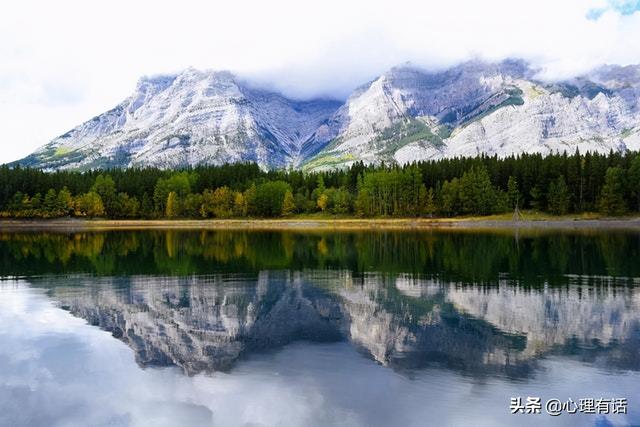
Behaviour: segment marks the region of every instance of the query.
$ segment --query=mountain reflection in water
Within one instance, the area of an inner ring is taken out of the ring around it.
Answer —
[[[70,233],[0,233],[0,421],[3,425],[93,424],[138,425],[212,425],[322,425],[422,425],[429,420],[439,425],[538,425],[543,422],[567,425],[640,421],[638,409],[640,361],[640,234],[584,231],[578,233],[344,232],[123,231]],[[628,397],[629,416],[513,417],[507,409],[510,395],[562,398]],[[167,369],[141,369],[137,366],[178,367]]]
[[[378,362],[400,371],[416,369],[434,364],[473,375],[501,374],[516,378],[527,377],[536,366],[537,359],[551,353],[587,360],[610,369],[640,370],[640,295],[635,288],[610,284],[584,290],[579,282],[560,288],[527,289],[507,284],[492,288],[416,279],[408,275],[389,277],[371,274],[358,278],[345,271],[278,272],[263,271],[254,279],[238,276],[181,277],[65,278],[64,285],[48,280],[52,297],[74,315],[108,331],[134,349],[138,363],[143,366],[178,365],[188,374],[230,369],[240,357],[253,352],[279,348],[289,343],[302,340],[322,342],[346,340]]]

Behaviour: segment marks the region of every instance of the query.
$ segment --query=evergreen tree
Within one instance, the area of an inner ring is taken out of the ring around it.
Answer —
[[[257,187],[255,183],[252,183],[250,187],[244,192],[244,196],[247,208],[247,215],[256,215],[258,214],[257,210],[256,201]]]
[[[116,205],[116,189],[114,180],[110,175],[101,173],[97,176],[93,185],[90,191],[99,194],[104,205],[105,213],[109,216],[115,215]]]
[[[214,199],[206,216],[214,217],[245,216],[279,216],[282,211],[287,189],[291,192],[297,213],[322,211],[334,214],[354,214],[367,217],[384,216],[405,217],[437,213],[448,215],[480,215],[505,211],[515,206],[560,213],[598,209],[604,213],[617,214],[629,208],[640,210],[640,156],[636,153],[576,153],[572,155],[560,154],[525,154],[502,159],[485,156],[427,161],[409,165],[366,165],[361,162],[354,163],[349,169],[309,173],[291,170],[262,170],[254,164],[236,164],[216,166],[200,166],[192,170],[169,171],[154,168],[80,172],[74,171],[47,172],[27,168],[0,166],[0,214],[4,217],[54,217],[72,214],[87,216],[106,215],[97,206],[95,194],[99,197],[108,217],[161,217],[166,215],[169,193],[175,192],[175,216],[200,216],[206,193]],[[268,201],[265,194],[276,195],[275,201]]]
[[[542,211],[545,209],[544,198],[544,193],[538,185],[535,185],[530,191],[530,207],[537,211]]]
[[[570,198],[569,190],[565,181],[564,176],[560,175],[551,182],[547,194],[547,203],[549,211],[550,212],[555,215],[563,215],[567,213],[569,208]]]
[[[620,215],[626,213],[626,204],[624,198],[624,171],[619,167],[609,167],[606,172],[605,182],[600,193],[599,203],[598,203],[600,212],[609,215]]]
[[[150,197],[148,193],[144,192],[143,194],[140,212],[141,216],[145,218],[151,218],[153,215],[153,205]]]
[[[187,217],[194,218],[200,217],[202,213],[203,195],[196,193],[190,193],[185,197],[183,205],[182,214]]]
[[[283,181],[277,181],[262,183],[256,187],[254,199],[253,201],[256,214],[260,216],[269,217],[273,217],[281,215],[283,206],[284,198],[287,191],[291,191],[290,185]]]
[[[350,212],[351,208],[351,196],[346,187],[341,187],[335,191],[333,195],[333,214],[346,214]]]
[[[631,193],[634,198],[634,209],[640,212],[640,154],[634,157],[631,163],[628,174],[629,188],[630,186]]]
[[[512,209],[517,210],[520,205],[521,197],[517,180],[514,176],[509,176],[507,188],[507,192],[509,201],[509,204]]]
[[[118,218],[134,218],[138,216],[140,205],[139,201],[134,197],[129,196],[127,193],[121,192],[116,195],[115,201],[112,205],[112,209],[111,216]]]
[[[458,178],[454,178],[450,181],[445,181],[441,188],[440,193],[441,207],[443,214],[451,216],[456,215],[461,212],[460,190],[460,186]]]
[[[58,216],[59,214],[58,195],[55,190],[51,188],[46,192],[43,202],[42,209],[46,216]]]
[[[483,167],[476,168],[475,166],[463,174],[459,182],[459,196],[462,212],[469,214],[476,214],[485,215],[499,211],[498,201],[496,191],[492,185],[487,169]]]

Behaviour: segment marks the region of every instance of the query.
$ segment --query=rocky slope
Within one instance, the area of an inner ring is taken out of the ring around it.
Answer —
[[[439,73],[429,73],[407,66],[397,67],[357,90],[326,124],[322,125],[310,139],[326,147],[306,164],[309,169],[327,168],[350,164],[354,161],[407,163],[412,161],[484,154],[503,156],[521,153],[541,153],[585,151],[609,152],[640,149],[640,67],[603,67],[586,76],[563,82],[547,83],[536,80],[536,72],[520,61],[505,61],[498,64],[470,62]]]
[[[49,169],[88,169],[110,167],[152,166],[170,168],[230,162],[253,161],[264,167],[282,167],[297,161],[300,155],[301,145],[317,127],[333,113],[338,106],[337,102],[320,100],[304,102],[293,101],[273,92],[249,87],[227,72],[205,72],[189,69],[178,75],[140,79],[133,95],[111,110],[94,118],[57,138],[19,163]]]
[[[191,165],[254,161],[266,168],[293,166],[313,170],[348,166],[355,161],[407,163],[411,161],[483,154],[505,156],[513,154],[588,151],[608,152],[640,149],[640,66],[603,66],[584,76],[561,82],[543,82],[536,78],[537,72],[521,60],[508,60],[498,63],[471,61],[440,72],[426,72],[410,65],[397,67],[355,90],[344,104],[328,100],[295,101],[273,92],[252,87],[226,72],[203,72],[190,69],[178,75],[142,79],[133,95],[114,108],[57,138],[18,163],[47,169],[152,166],[171,168]]]

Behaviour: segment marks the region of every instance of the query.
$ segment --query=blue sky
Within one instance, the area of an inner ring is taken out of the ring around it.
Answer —
[[[542,78],[559,79],[583,73],[601,63],[640,64],[640,1],[600,0],[539,0],[535,2],[510,0],[350,0],[328,0],[312,3],[295,0],[238,0],[233,2],[146,0],[114,0],[104,5],[84,0],[24,0],[5,4],[0,15],[0,125],[3,137],[0,163],[23,157],[54,137],[112,107],[130,95],[140,75],[176,72],[188,67],[231,70],[259,84],[265,84],[294,97],[330,96],[343,99],[356,85],[369,80],[393,65],[409,61],[428,69],[440,69],[471,58],[493,60],[519,56],[542,68]]]
[[[618,13],[624,16],[631,15],[640,10],[640,0],[609,0],[605,6],[590,9],[587,14],[587,17],[592,20],[596,20],[601,17],[605,13],[611,11]]]

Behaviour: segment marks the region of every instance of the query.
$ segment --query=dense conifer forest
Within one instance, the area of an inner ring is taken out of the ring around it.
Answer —
[[[262,170],[255,164],[231,164],[220,166],[203,166],[185,170],[135,169],[117,169],[80,172],[68,171],[46,172],[34,169],[0,166],[0,216],[7,218],[103,217],[110,218],[196,218],[277,217],[319,213],[341,216],[376,217],[446,217],[465,215],[487,215],[522,210],[530,210],[560,215],[571,213],[596,212],[609,216],[631,214],[640,212],[640,157],[638,153],[576,154],[558,154],[547,156],[529,154],[505,158],[490,157],[462,158],[422,162],[401,166],[354,164],[348,169],[311,173],[293,170]]]

